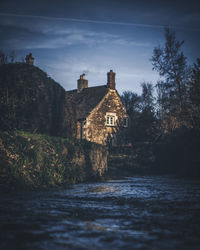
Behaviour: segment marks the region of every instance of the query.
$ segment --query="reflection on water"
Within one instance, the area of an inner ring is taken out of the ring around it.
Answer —
[[[99,193],[103,192],[107,192],[107,193],[111,192],[115,192],[116,190],[117,189],[111,186],[108,186],[106,182],[106,185],[96,186],[88,188],[87,192],[101,192]]]
[[[167,177],[135,177],[117,181],[111,181],[102,183],[82,184],[74,185],[72,189],[46,192],[19,192],[16,194],[1,194],[0,213],[0,249],[110,249],[200,249],[200,183],[197,181],[181,180]]]

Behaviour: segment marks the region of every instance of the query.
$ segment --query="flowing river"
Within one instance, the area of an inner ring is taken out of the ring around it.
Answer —
[[[123,179],[98,183],[82,184],[78,184],[69,189],[55,191],[25,192],[18,192],[14,194],[1,194],[0,213],[0,250],[25,249],[105,249],[190,249],[200,249],[200,181],[179,179],[166,176],[146,177],[148,176],[141,176]]]

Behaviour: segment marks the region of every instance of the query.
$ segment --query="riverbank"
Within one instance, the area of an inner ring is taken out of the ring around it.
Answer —
[[[94,180],[99,178],[107,168],[107,151],[103,146],[85,141],[73,140],[39,134],[33,134],[22,131],[0,131],[0,189],[14,189],[18,188],[27,189],[47,189],[60,187],[64,187],[68,185],[83,182],[87,180]]]
[[[0,131],[0,189],[12,190],[19,189],[25,190],[28,189],[51,189],[64,188],[76,183],[120,179],[127,177],[141,175],[145,176],[160,175],[170,175],[182,178],[200,179],[199,165],[200,161],[198,150],[200,141],[199,131],[189,130],[185,131],[178,131],[174,134],[168,135],[158,142],[154,144],[146,143],[138,143],[133,146],[128,148],[124,147],[111,148],[108,153],[106,147],[85,141],[67,139],[39,134],[33,134],[22,131]]]

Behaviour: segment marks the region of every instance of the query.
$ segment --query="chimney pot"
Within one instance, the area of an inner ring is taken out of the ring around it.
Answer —
[[[27,64],[32,65],[34,64],[34,57],[33,59],[32,53],[29,53],[26,57],[25,59]]]

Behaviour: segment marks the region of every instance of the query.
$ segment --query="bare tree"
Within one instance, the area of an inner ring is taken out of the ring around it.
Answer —
[[[16,59],[16,55],[14,50],[12,50],[11,52],[10,50],[9,56],[10,62],[13,63],[14,63],[15,59]]]
[[[139,112],[141,109],[141,98],[138,94],[131,91],[124,91],[122,95],[121,96],[122,101],[126,108],[128,114],[130,115],[134,113],[135,112]]]
[[[154,107],[154,99],[155,99],[153,95],[154,88],[152,84],[147,82],[143,82],[142,84],[141,82],[142,91],[141,98],[142,110],[146,109],[150,109],[148,110],[153,111]]]
[[[0,51],[0,65],[8,63],[8,56],[2,51]]]

